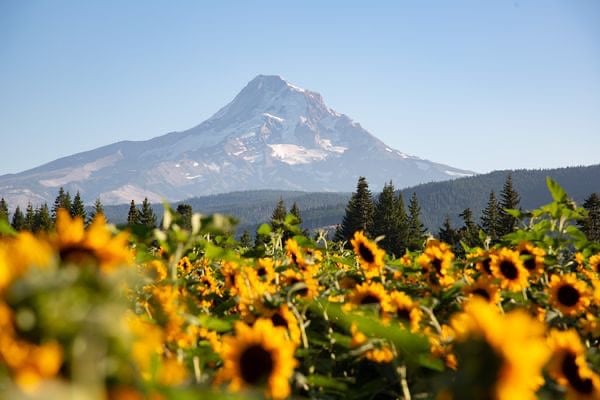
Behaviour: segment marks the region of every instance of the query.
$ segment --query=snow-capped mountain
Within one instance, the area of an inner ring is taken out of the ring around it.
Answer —
[[[398,188],[425,182],[449,179],[474,173],[407,155],[386,145],[347,116],[330,109],[324,102],[320,94],[294,86],[278,76],[258,75],[232,101],[203,123],[186,131],[169,133],[146,141],[123,141],[89,151],[62,158],[22,173],[0,176],[0,193],[12,205],[53,201],[60,186],[73,193],[79,190],[86,201],[91,202],[99,196],[104,204],[123,203],[148,197],[152,201],[168,200],[175,201],[195,196],[249,189],[289,189],[311,191],[352,191],[359,176],[366,176],[373,190],[378,190],[390,178]]]

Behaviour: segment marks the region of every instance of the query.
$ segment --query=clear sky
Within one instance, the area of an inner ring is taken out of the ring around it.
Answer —
[[[64,156],[122,140],[142,140],[198,125],[228,102],[257,74],[278,74],[295,84],[321,93],[329,106],[350,116],[387,144],[409,154],[479,172],[511,168],[541,168],[600,163],[600,1],[563,0],[474,1],[298,1],[285,6],[282,1],[40,1],[0,0],[0,174],[18,172]]]

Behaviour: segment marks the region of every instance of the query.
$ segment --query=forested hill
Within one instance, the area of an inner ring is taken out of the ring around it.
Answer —
[[[546,186],[546,177],[549,176],[556,180],[579,205],[585,198],[594,192],[600,192],[600,164],[586,167],[573,167],[553,169],[500,171],[449,181],[424,184],[402,190],[405,201],[415,192],[421,206],[421,212],[422,222],[433,232],[437,232],[447,214],[456,227],[462,224],[458,216],[466,207],[470,207],[477,222],[489,198],[489,192],[493,189],[498,197],[507,176],[511,172],[514,187],[521,197],[521,208],[526,209],[533,209],[552,200]]]

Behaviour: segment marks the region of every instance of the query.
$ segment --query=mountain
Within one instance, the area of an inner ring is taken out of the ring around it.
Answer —
[[[203,123],[186,131],[174,132],[145,141],[123,141],[89,151],[62,158],[22,173],[0,176],[0,192],[12,206],[30,201],[36,204],[53,201],[60,186],[73,193],[79,190],[89,203],[99,196],[104,204],[119,204],[148,197],[152,201],[168,200],[175,201],[197,196],[243,190],[266,189],[313,191],[345,191],[354,186],[358,176],[368,176],[375,191],[391,178],[397,187],[402,187],[470,175],[474,172],[454,168],[405,154],[386,145],[347,116],[329,108],[318,93],[303,89],[289,83],[278,76],[258,75],[232,101]]]

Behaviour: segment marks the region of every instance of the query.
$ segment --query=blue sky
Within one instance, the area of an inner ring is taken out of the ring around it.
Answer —
[[[379,2],[331,1],[304,1],[286,5],[279,1],[95,1],[36,1],[0,0],[0,138],[3,144],[0,174],[18,172],[64,156],[121,140],[141,140],[197,125],[229,101],[257,74],[278,74],[295,84],[321,93],[330,107],[348,115],[392,147],[431,160],[481,172],[511,168],[542,168],[599,163],[600,139],[600,2],[595,0],[443,1],[424,0]]]

